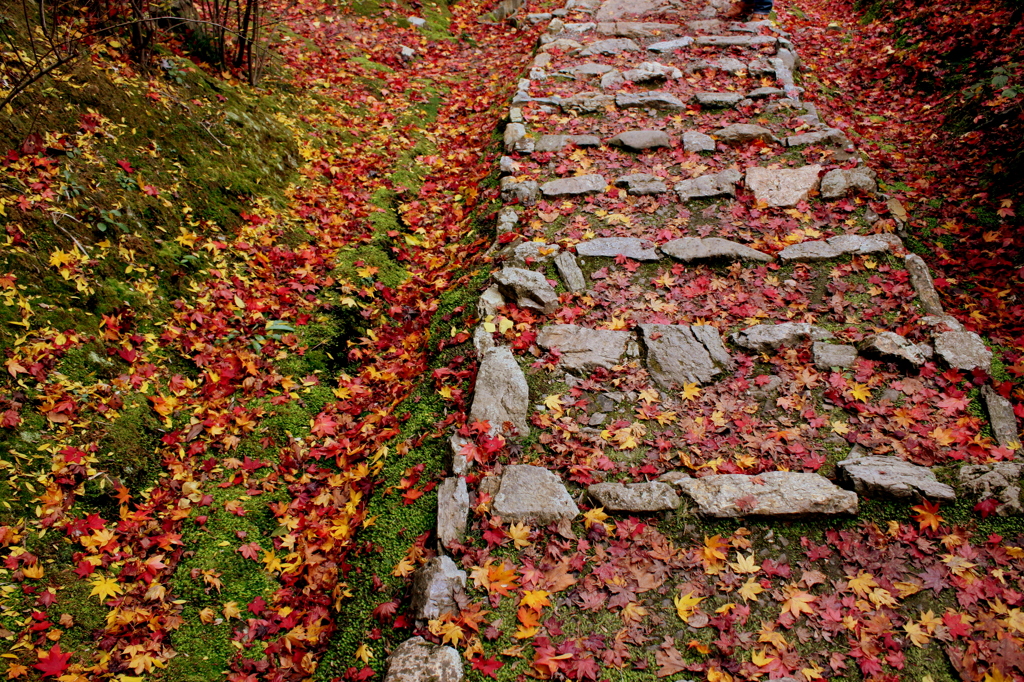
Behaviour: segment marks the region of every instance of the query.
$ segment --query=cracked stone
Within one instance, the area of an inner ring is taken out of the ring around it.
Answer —
[[[609,369],[618,364],[625,350],[631,334],[625,331],[591,329],[567,323],[566,325],[549,325],[540,329],[537,336],[537,344],[544,349],[556,349],[560,352],[559,365],[567,369],[591,369],[598,366]]]
[[[999,516],[1024,513],[1024,509],[1019,498],[1021,494],[1020,479],[1024,471],[1024,463],[1006,462],[999,462],[992,464],[963,466],[959,472],[960,482],[968,492],[978,494],[981,500],[994,498],[1000,503],[994,512]]]
[[[431,620],[436,619],[447,613],[458,613],[457,600],[463,597],[466,583],[466,573],[458,568],[451,558],[443,555],[432,559],[414,573],[413,580],[411,606],[416,620]],[[466,497],[468,503],[468,493]]]
[[[856,493],[838,487],[819,474],[775,471],[752,476],[737,474],[710,475],[696,480],[680,472],[671,472],[659,478],[676,486],[696,503],[702,515],[719,518],[730,518],[746,516],[777,516],[781,517],[856,514],[858,509],[858,498]]]
[[[945,332],[937,335],[934,340],[935,352],[940,356],[952,367],[968,371],[979,368],[987,372],[991,371],[992,354],[979,335],[973,332],[960,331],[962,332]]]
[[[511,423],[521,437],[529,432],[529,423],[527,419],[529,408],[529,390],[524,373],[508,347],[499,346],[485,352],[478,372],[470,415],[470,421],[489,421],[491,435],[502,433],[505,422]]]
[[[735,196],[735,185],[742,177],[736,169],[728,169],[716,174],[709,174],[677,183],[674,189],[682,202],[697,198],[711,198],[721,196]]]
[[[841,255],[841,252],[826,241],[809,241],[791,245],[787,247],[778,253],[778,257],[781,261],[804,262],[811,262],[835,259]]]
[[[868,255],[882,253],[890,250],[890,245],[886,242],[880,239],[870,236],[846,235],[839,235],[827,239],[828,244],[842,254]]]
[[[707,135],[699,132],[689,131],[683,134],[682,139],[684,150],[688,152],[698,152],[709,151],[713,152],[716,148],[714,139]]]
[[[624,237],[609,237],[605,238],[598,238],[576,244],[576,251],[579,256],[590,257],[609,257],[614,258],[621,255],[634,260],[645,261],[655,261],[660,259],[657,251],[650,242],[638,238]]]
[[[927,266],[922,258],[916,254],[908,254],[905,258],[905,265],[908,271],[911,283],[926,313],[930,315],[944,315],[943,307],[934,286],[933,280]]]
[[[678,325],[640,324],[642,343],[647,351],[647,365],[652,377],[665,388],[692,383],[708,383],[725,371],[731,371],[736,366],[724,346],[717,329],[709,325],[696,326]]]
[[[681,501],[672,485],[663,482],[654,481],[631,484],[613,483],[601,483],[593,484],[588,487],[588,494],[607,511],[620,511],[636,513],[664,511],[679,508]]]
[[[578,265],[576,258],[571,252],[563,251],[556,256],[555,263],[558,273],[566,287],[571,291],[576,292],[583,291],[587,288],[584,276]]]
[[[861,496],[875,496],[902,499],[915,499],[919,497],[925,497],[933,500],[952,501],[957,497],[953,488],[937,481],[934,473],[927,467],[916,465],[892,456],[876,456],[864,453],[860,446],[855,446],[848,458],[836,464],[837,478]]]
[[[655,176],[644,173],[640,173],[620,177],[616,179],[615,184],[619,187],[626,187],[628,194],[638,196],[663,194],[668,191],[667,186],[663,180]]]
[[[502,197],[503,201],[510,201],[517,200],[524,205],[531,205],[535,203],[538,198],[540,190],[537,182],[532,180],[521,182],[516,182],[514,177],[508,176],[501,178],[500,184]]]
[[[534,150],[535,153],[546,152],[557,152],[564,148],[569,142],[569,135],[544,135],[535,143]]]
[[[670,53],[689,46],[695,41],[691,36],[686,36],[681,38],[665,41],[661,41],[650,45],[646,48],[649,51],[661,53]]]
[[[815,164],[796,169],[771,169],[759,167],[749,168],[746,173],[746,187],[753,192],[756,199],[774,207],[792,207],[807,199],[812,191],[818,189],[821,166]]]
[[[584,195],[601,193],[605,190],[607,183],[602,175],[595,174],[578,176],[551,181],[540,186],[540,192],[546,197],[554,197]]]
[[[986,385],[981,389],[992,429],[998,443],[1003,447],[1015,450],[1021,447],[1016,418],[1010,401],[998,393],[990,386]]]
[[[664,65],[657,62],[642,62],[638,67],[624,71],[622,75],[626,81],[640,83],[656,80],[673,79],[681,78],[682,73],[678,68]]]
[[[743,143],[758,140],[769,142],[775,141],[774,135],[766,128],[760,126],[749,124],[733,124],[715,131],[713,134],[717,139],[727,144],[732,144]]]
[[[527,522],[544,525],[565,519],[570,520],[576,517],[579,511],[561,480],[555,473],[541,467],[529,465],[510,465],[505,468],[500,480],[500,485],[491,505],[491,512],[509,522]]]
[[[823,199],[836,199],[844,197],[852,191],[857,190],[870,194],[874,193],[877,188],[873,172],[863,168],[853,169],[834,169],[830,171],[821,179],[820,194]]]
[[[904,337],[891,331],[886,331],[866,338],[860,343],[859,347],[862,352],[874,355],[890,361],[903,361],[916,366],[921,366],[928,360],[922,350]]]
[[[809,340],[814,341],[822,341],[833,338],[832,334],[824,329],[808,323],[781,323],[777,324],[758,324],[730,335],[730,341],[739,346],[757,352],[766,352],[782,346],[793,346]]]
[[[504,267],[494,275],[495,280],[504,293],[516,301],[517,305],[550,314],[556,310],[558,305],[558,297],[554,290],[542,273],[515,267]]]
[[[536,264],[546,263],[554,258],[560,251],[560,247],[557,245],[538,242],[525,242],[515,246],[512,250],[512,263],[517,266],[532,266]]]
[[[595,42],[589,45],[579,53],[580,56],[605,55],[615,55],[624,52],[640,51],[640,48],[634,40],[626,38],[615,38]]]
[[[720,258],[724,258],[732,260],[752,260],[764,262],[768,262],[772,260],[771,256],[741,244],[721,238],[702,238],[685,237],[670,241],[660,247],[662,252],[676,259],[684,262]]]
[[[452,647],[436,645],[428,642],[421,637],[417,636],[404,641],[387,658],[384,682],[459,682],[464,678],[462,658],[458,651]]]
[[[844,368],[844,369],[853,367],[858,356],[857,349],[853,346],[815,342],[812,346],[812,353],[816,368],[822,371],[827,371],[834,367]]]
[[[841,147],[849,147],[850,141],[841,130],[834,128],[829,128],[825,130],[809,132],[791,136],[786,138],[786,146],[791,147],[820,144]]]
[[[620,93],[615,96],[615,102],[618,107],[626,109],[631,108],[648,108],[660,111],[680,111],[685,109],[686,105],[673,94],[660,91],[652,91],[641,93]]]

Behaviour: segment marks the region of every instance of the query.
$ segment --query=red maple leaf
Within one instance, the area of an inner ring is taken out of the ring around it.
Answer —
[[[41,671],[44,677],[51,676],[59,676],[65,671],[68,666],[68,662],[71,657],[72,653],[65,653],[61,651],[59,644],[55,644],[46,655],[40,655],[39,662],[32,667]]]
[[[478,656],[472,659],[472,668],[494,679],[497,679],[496,671],[505,665],[496,658],[486,658],[482,656]]]
[[[131,165],[127,160],[122,159],[116,161],[116,164],[122,168],[125,172],[129,173],[133,173],[135,169]]]
[[[982,518],[986,518],[995,513],[1000,504],[996,498],[989,497],[980,501],[973,507],[973,510],[981,514]]]

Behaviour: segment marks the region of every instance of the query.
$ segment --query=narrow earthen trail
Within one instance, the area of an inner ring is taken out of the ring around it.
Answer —
[[[906,210],[880,188],[869,157],[801,95],[799,39],[774,22],[735,23],[723,20],[724,2],[570,0],[562,11],[525,17],[548,28],[510,107],[501,162],[503,209],[499,214],[492,285],[481,295],[475,345],[481,361],[468,422],[452,436],[452,470],[439,489],[439,550],[414,577],[410,607],[425,639],[410,639],[392,654],[387,680],[460,679],[465,658],[469,679],[761,679],[1018,679],[1023,673],[1019,581],[1024,559],[1020,537],[975,536],[981,517],[1020,514],[1020,464],[1007,462],[1021,443],[1011,405],[990,379],[993,355],[982,338],[944,310],[925,262],[903,245]]]

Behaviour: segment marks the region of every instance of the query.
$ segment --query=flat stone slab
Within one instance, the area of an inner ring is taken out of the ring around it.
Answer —
[[[718,518],[730,518],[746,516],[775,516],[784,517],[847,514],[856,514],[858,509],[857,493],[840,488],[819,474],[791,472],[768,472],[752,476],[737,474],[711,475],[697,480],[677,471],[662,476],[659,480],[674,484],[697,504],[701,514]]]
[[[860,449],[855,447],[850,457],[836,464],[837,476],[841,482],[851,488],[860,496],[875,496],[899,499],[912,499],[920,497],[943,501],[951,501],[956,499],[956,494],[953,488],[938,481],[931,469],[908,462],[893,456],[855,455]]]
[[[597,25],[598,32],[604,34],[637,39],[644,39],[673,31],[679,27],[675,24],[648,22],[602,22]]]
[[[838,251],[841,254],[870,255],[882,253],[890,250],[890,244],[883,240],[870,236],[846,235],[839,235],[827,239],[828,244]]]
[[[511,253],[513,261],[517,264],[524,264],[528,263],[535,264],[545,263],[553,259],[560,251],[560,247],[555,244],[549,244],[531,241],[518,244],[512,249]]]
[[[811,262],[835,259],[842,255],[840,251],[825,241],[809,241],[788,246],[778,253],[778,258],[785,262]]]
[[[904,337],[894,332],[886,331],[866,338],[860,343],[859,347],[862,352],[880,357],[885,360],[906,362],[915,366],[921,366],[928,360],[922,350]]]
[[[655,261],[660,259],[656,249],[649,241],[638,238],[626,237],[604,237],[582,242],[576,245],[576,251],[579,256],[590,257],[609,257],[613,258],[621,255],[634,260],[645,261]]]
[[[722,196],[735,196],[735,185],[742,177],[736,169],[728,169],[716,174],[710,174],[704,175],[677,183],[674,188],[680,200],[684,202],[692,199],[711,198]]]
[[[656,176],[644,173],[637,173],[616,178],[615,185],[619,187],[626,187],[628,194],[638,196],[663,194],[668,191],[666,183],[660,178]]]
[[[690,152],[715,151],[716,148],[714,139],[708,135],[694,131],[689,131],[683,134],[682,139],[684,150]]]
[[[660,111],[680,111],[685,109],[686,105],[676,96],[670,93],[659,91],[652,91],[641,93],[617,93],[614,99],[616,106],[623,109],[634,108],[648,108]]]
[[[606,108],[616,104],[617,96],[598,92],[583,92],[564,99],[559,100],[558,104],[564,110],[576,110],[587,113],[603,112]]]
[[[991,372],[992,353],[978,334],[971,332],[961,331],[959,332],[944,332],[937,335],[934,340],[935,352],[952,367],[968,371],[979,368]]]
[[[491,512],[506,521],[517,522],[527,522],[544,525],[564,519],[570,520],[576,517],[579,511],[561,480],[556,474],[544,468],[530,465],[508,465],[502,474],[498,490],[491,505]]]
[[[637,67],[623,71],[622,76],[625,81],[640,83],[658,80],[673,79],[681,78],[682,73],[678,68],[651,61],[652,62],[643,62]]]
[[[631,337],[630,332],[622,331],[590,329],[576,325],[549,325],[541,328],[537,336],[537,342],[540,347],[547,349],[556,349],[561,352],[559,364],[568,369],[581,369],[599,366],[609,369],[618,364]]]
[[[775,137],[770,130],[761,126],[750,124],[733,124],[715,131],[712,135],[726,144],[735,144],[749,142],[755,140],[762,140],[768,142],[774,141]]]
[[[657,42],[647,46],[648,51],[660,53],[670,53],[693,44],[694,40],[691,36],[685,36],[677,39]]]
[[[808,340],[817,341],[822,341],[833,338],[832,334],[823,328],[807,323],[781,323],[777,324],[758,324],[730,335],[730,340],[735,344],[741,347],[758,352],[766,352],[782,346],[793,346]]]
[[[549,152],[557,152],[564,148],[569,142],[569,135],[543,135],[534,145],[534,153]]]
[[[457,601],[464,593],[467,575],[448,557],[443,555],[432,559],[416,571],[413,578],[411,605],[416,620],[429,620],[436,619],[447,613],[458,613]]]
[[[517,303],[521,307],[537,310],[546,314],[552,314],[558,307],[558,297],[554,290],[542,273],[531,270],[506,266],[495,274],[494,278],[502,292]]]
[[[545,182],[540,188],[540,192],[546,197],[575,196],[601,193],[605,190],[607,183],[604,177],[598,174],[590,174]]]
[[[384,682],[460,682],[464,675],[462,657],[454,647],[436,645],[428,642],[421,637],[417,636],[405,641],[390,654],[387,660]]]
[[[749,168],[746,173],[746,187],[754,193],[755,199],[772,207],[792,207],[807,199],[812,191],[818,189],[821,166],[815,164],[796,169],[771,169],[759,167]]]
[[[841,130],[834,128],[829,128],[821,131],[816,131],[789,136],[785,140],[786,146],[791,147],[814,144],[826,144],[845,147],[850,143],[846,136]],[[780,94],[785,94],[780,91]]]
[[[513,425],[520,436],[527,434],[530,428],[527,418],[529,407],[529,390],[524,373],[508,347],[498,346],[485,352],[478,372],[470,415],[470,421],[489,421],[491,435],[502,433],[504,423],[508,422]]]
[[[580,52],[580,56],[605,55],[614,55],[628,51],[640,51],[640,48],[634,40],[627,38],[614,38],[612,39],[600,40],[589,45]]]
[[[816,369],[827,371],[834,367],[846,369],[854,366],[858,355],[856,347],[848,345],[832,344],[820,342],[815,342],[812,346],[812,353]]]
[[[629,484],[615,483],[599,483],[588,486],[588,494],[593,498],[607,511],[621,511],[638,513],[664,511],[678,508],[682,502],[671,484],[655,481]]]
[[[438,508],[437,531],[439,543],[443,548],[456,541],[461,542],[465,536],[470,502],[465,478],[461,476],[447,477],[438,488]]]
[[[599,76],[614,70],[614,67],[610,65],[589,62],[565,70],[569,73],[590,76]]]
[[[1001,446],[1012,449],[1020,448],[1021,442],[1019,437],[1017,421],[1011,402],[999,394],[991,386],[987,385],[982,387],[981,391],[984,398],[992,429],[997,441]]]
[[[725,371],[731,371],[736,366],[725,348],[717,329],[709,325],[690,326],[682,325],[640,324],[641,338],[647,352],[647,365],[652,377],[665,388],[692,383],[708,383]]]
[[[695,44],[701,46],[709,46],[730,47],[734,46],[745,47],[753,47],[768,44],[776,44],[778,39],[771,36],[752,35],[744,36],[731,35],[727,36],[700,36],[695,39]]]
[[[744,93],[720,92],[699,92],[694,95],[695,101],[703,105],[722,107],[733,106],[737,104],[745,98]]]
[[[770,255],[741,244],[721,238],[704,238],[682,237],[668,242],[660,247],[662,252],[678,260],[685,262],[722,258],[732,260],[751,260],[763,262],[768,262],[773,259]]]
[[[654,148],[665,147],[670,147],[672,143],[668,134],[660,130],[636,130],[623,132],[609,139],[608,144],[633,151],[641,151]]]

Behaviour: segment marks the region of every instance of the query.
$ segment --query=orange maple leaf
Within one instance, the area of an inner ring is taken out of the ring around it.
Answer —
[[[940,525],[944,520],[938,513],[939,507],[938,503],[932,503],[927,500],[923,500],[922,504],[911,507],[912,511],[919,512],[913,516],[919,524],[920,531],[930,527],[934,531],[938,530]]]

